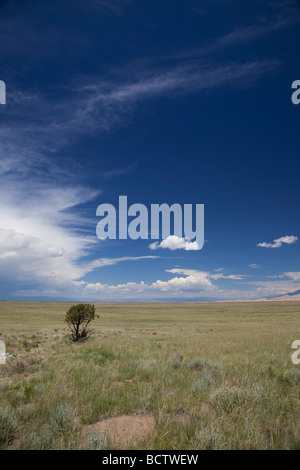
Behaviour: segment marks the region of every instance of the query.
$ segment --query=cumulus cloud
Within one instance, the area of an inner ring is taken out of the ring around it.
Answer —
[[[282,246],[284,245],[282,244],[292,244],[299,240],[297,238],[299,237],[291,235],[291,236],[286,235],[288,236],[284,236],[277,239],[274,239],[272,243],[264,242],[259,243],[256,245],[260,247],[271,248],[278,248]]]
[[[149,249],[155,250],[161,248],[165,249],[169,249],[173,251],[179,249],[183,249],[187,251],[193,251],[200,250],[200,247],[197,241],[192,242],[188,237],[182,238],[175,235],[170,235],[160,243],[159,242],[155,242],[149,245]]]
[[[167,269],[166,273],[170,275],[169,279],[158,279],[151,282],[141,281],[130,281],[125,283],[113,284],[106,283],[101,280],[94,282],[75,279],[62,279],[58,282],[54,283],[50,277],[43,285],[39,285],[34,289],[28,287],[17,290],[16,295],[24,297],[32,297],[42,295],[52,297],[61,297],[91,301],[104,300],[110,301],[115,300],[139,300],[143,301],[148,300],[179,299],[202,300],[213,299],[217,300],[250,299],[255,299],[263,297],[271,297],[292,292],[299,289],[300,273],[294,272],[279,274],[275,280],[249,280],[247,275],[229,274],[216,270],[212,272],[192,269],[178,268]],[[98,267],[103,267],[125,261],[125,258],[136,261],[145,257],[125,257],[123,258],[105,258],[92,262],[92,266],[87,265],[85,270],[95,269],[97,262],[99,263]],[[237,281],[240,285],[233,289]]]
[[[137,282],[128,282],[123,284],[111,285],[100,282],[88,282],[80,281],[80,284],[76,281],[72,284],[84,297],[91,298],[97,298],[99,294],[103,297],[108,298],[128,299],[129,298],[149,299],[154,298],[166,298],[180,296],[187,298],[194,298],[206,296],[218,298],[225,295],[226,297],[226,292],[219,287],[216,283],[219,279],[236,280],[242,280],[245,276],[237,275],[226,275],[222,273],[212,273],[205,271],[181,268],[166,269],[166,272],[173,276],[167,280],[157,280],[151,283],[146,283],[145,281]]]
[[[128,282],[123,284],[113,285],[104,284],[100,282],[92,283],[85,283],[81,291],[81,295],[88,297],[96,298],[99,294],[108,298],[128,299],[129,298],[153,298],[175,297],[179,295],[186,297],[191,297],[207,295],[213,293],[217,294],[218,290],[211,282],[209,278],[209,274],[204,272],[193,270],[175,270],[168,270],[166,271],[177,275],[166,281],[158,280],[148,284],[143,281],[139,282]]]
[[[181,276],[176,276],[167,281],[162,281],[158,280],[151,285],[151,289],[157,289],[162,291],[171,290],[179,291],[194,290],[196,289],[199,292],[204,292],[211,291],[217,288],[212,284],[209,273],[204,271],[184,269],[180,269],[174,268],[166,271],[172,274],[178,274]]]

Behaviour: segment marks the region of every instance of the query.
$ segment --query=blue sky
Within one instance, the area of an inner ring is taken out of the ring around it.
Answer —
[[[219,300],[268,298],[300,290],[299,242],[300,232],[299,203],[300,107],[291,102],[291,83],[300,78],[299,42],[300,38],[300,7],[297,1],[162,0],[99,0],[71,1],[5,0],[0,2],[0,41],[1,57],[0,76],[7,88],[6,105],[0,105],[0,299],[143,300]],[[117,205],[119,195],[127,195],[129,204],[205,204],[205,244],[201,250],[163,248],[150,249],[151,240],[99,240],[96,235],[96,208],[103,203]]]

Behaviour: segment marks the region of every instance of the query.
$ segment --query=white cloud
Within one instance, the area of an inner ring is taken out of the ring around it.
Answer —
[[[32,285],[40,286],[42,291],[47,284],[49,288],[58,289],[60,285],[68,287],[88,273],[97,268],[114,265],[126,261],[135,261],[145,259],[156,259],[160,256],[146,256],[111,258],[102,258],[87,262],[83,261],[85,256],[91,255],[91,251],[99,241],[95,233],[95,222],[87,219],[75,209],[77,205],[93,199],[96,193],[82,188],[68,188],[62,189],[48,186],[40,187],[32,183],[25,201],[22,195],[26,189],[23,182],[18,181],[13,188],[3,185],[0,190],[0,212],[2,216],[0,222],[0,280],[9,281],[16,286],[30,280]]]
[[[248,266],[253,269],[257,269],[261,268],[261,266],[257,264],[253,263],[251,264],[248,265]]]
[[[300,281],[300,272],[287,272],[283,273],[280,277],[287,277],[292,279],[296,281]]]
[[[63,256],[65,252],[66,251],[62,248],[60,248],[53,246],[52,246],[48,248],[48,252],[50,256],[55,257]]]
[[[264,242],[259,243],[256,245],[260,247],[271,248],[278,248],[282,246],[284,245],[282,244],[291,244],[295,243],[298,239],[298,237],[292,235],[290,236],[286,235],[288,236],[284,236],[277,239],[274,239],[272,243]]]
[[[177,276],[167,281],[162,281],[158,280],[151,285],[151,289],[157,289],[163,291],[176,291],[197,290],[199,294],[201,292],[210,292],[217,288],[212,284],[209,273],[204,271],[193,270],[185,269],[176,269],[167,270],[167,272],[174,274],[179,274],[180,277]]]
[[[240,275],[232,274],[226,275],[221,272],[217,274],[212,274],[209,276],[213,279],[226,279],[237,280],[241,280],[249,276],[245,275]]]
[[[159,242],[155,242],[149,245],[149,249],[155,250],[161,248],[165,249],[169,249],[173,251],[179,249],[183,249],[187,251],[192,251],[201,250],[197,241],[192,242],[188,237],[182,238],[175,235],[170,235],[160,243]]]
[[[220,279],[235,280],[242,280],[245,276],[237,275],[212,274],[206,271],[181,268],[166,269],[166,272],[172,275],[171,279],[163,281],[159,279],[151,283],[142,282],[129,282],[122,284],[114,285],[110,285],[99,282],[88,282],[81,281],[79,284],[76,280],[73,284],[79,294],[86,298],[97,298],[100,294],[100,298],[126,299],[131,298],[140,299],[163,298],[176,298],[176,296],[187,298],[212,297],[221,298],[227,295],[233,294],[233,291],[226,292],[218,287],[214,282]]]
[[[138,282],[128,282],[124,284],[112,285],[102,284],[101,282],[91,283],[86,283],[80,295],[95,298],[100,293],[101,297],[123,299],[134,298],[138,299],[158,297],[159,298],[170,297],[180,295],[184,297],[209,295],[213,292],[217,293],[218,290],[210,281],[208,273],[191,270],[166,270],[173,274],[177,273],[180,275],[171,278],[170,280],[164,281],[158,280],[150,284],[145,283],[144,281]]]
[[[20,184],[9,191],[0,190],[0,211],[2,215],[0,223],[0,256],[1,278],[12,281],[31,279],[38,284],[42,281],[57,282],[80,278],[84,273],[84,268],[78,265],[79,258],[87,254],[88,250],[93,246],[94,241],[90,235],[79,233],[71,228],[69,222],[72,218],[71,211],[79,202],[83,202],[93,197],[94,193],[85,191],[79,192],[70,188],[64,190],[52,188],[40,190],[31,188],[31,193],[25,201],[22,195],[26,189]],[[77,213],[76,220],[79,227],[84,221]]]
[[[292,292],[299,290],[300,273],[294,272],[280,274],[272,281],[263,278],[259,280],[247,280],[247,276],[238,274],[225,274],[219,270],[211,272],[184,268],[173,268],[165,271],[171,275],[170,279],[164,280],[158,279],[152,282],[138,281],[133,281],[117,284],[107,284],[101,281],[95,282],[61,279],[57,282],[49,277],[43,285],[39,285],[34,289],[19,289],[15,294],[24,297],[31,297],[43,295],[53,297],[63,297],[73,299],[121,301],[125,300],[136,300],[191,299],[214,299],[218,300],[253,299],[264,297],[271,297]],[[143,259],[145,257],[126,257],[122,258],[105,258],[92,262],[92,266],[87,265],[86,270],[94,269],[98,261],[102,267],[124,261],[128,259],[133,260]],[[231,287],[238,280],[239,288],[232,289]]]
[[[3,183],[0,189],[0,284],[10,283],[12,291],[23,291],[21,295],[67,295],[71,295],[85,286],[87,282],[78,280],[95,269],[127,261],[147,260],[159,258],[159,256],[145,256],[110,258],[102,258],[86,262],[84,258],[91,255],[96,244],[100,243],[95,233],[95,222],[85,217],[84,213],[78,210],[77,206],[93,199],[97,193],[81,187],[63,189],[47,183],[41,184],[32,179],[29,188],[27,182],[22,179],[15,180],[15,184],[5,183],[3,178]],[[26,193],[26,199],[22,196]]]
[[[130,257],[110,258],[102,258],[95,260],[88,264],[89,268],[92,269],[99,268],[107,266],[111,266],[117,264],[121,262],[130,261],[135,261],[145,259],[157,259],[160,257],[158,256],[139,256],[137,257]]]

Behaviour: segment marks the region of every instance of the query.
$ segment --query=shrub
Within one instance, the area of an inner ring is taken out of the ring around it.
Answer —
[[[218,364],[215,363],[208,360],[197,357],[193,359],[187,364],[187,365],[190,370],[199,370],[201,371],[205,369],[213,369],[218,368]]]
[[[264,376],[267,376],[268,378],[272,378],[276,377],[276,374],[271,366],[267,365],[269,366],[263,366],[261,370],[261,374]]]
[[[287,384],[292,385],[298,385],[300,382],[300,372],[298,369],[294,369],[285,373],[284,378],[284,380]]]
[[[183,362],[184,356],[180,353],[178,353],[172,361],[171,364],[172,368],[177,369],[181,367]]]
[[[8,445],[14,439],[16,430],[17,428],[17,420],[16,416],[14,412],[11,408],[5,407],[0,407],[0,445]]]
[[[182,363],[178,358],[174,358],[171,363],[171,367],[174,369],[179,369],[182,365]]]
[[[264,387],[259,383],[254,383],[250,390],[251,398],[252,401],[258,401],[263,397],[264,393]]]
[[[78,304],[71,307],[66,313],[65,320],[68,325],[70,329],[70,337],[72,341],[84,340],[88,338],[92,334],[92,330],[89,329],[89,325],[91,321],[95,319],[95,309],[94,305],[88,304]]]
[[[151,368],[156,367],[157,363],[157,360],[155,359],[144,359],[140,358],[136,360],[134,364],[135,367],[140,367]]]
[[[201,374],[199,378],[192,384],[191,388],[193,392],[199,392],[203,391],[205,392],[207,391],[209,386],[217,380],[220,376],[219,370],[217,369],[205,369]]]
[[[107,438],[105,434],[100,432],[96,430],[91,431],[85,435],[85,449],[88,450],[105,450],[107,447]]]
[[[53,435],[58,435],[62,434],[67,433],[74,430],[76,426],[76,414],[75,410],[70,406],[72,405],[65,403],[67,404],[61,404],[56,407],[50,414],[50,421],[49,426],[50,430]]]
[[[222,435],[219,431],[214,430],[210,428],[203,428],[203,429],[196,431],[195,438],[191,442],[193,448],[201,450],[226,450],[226,443]]]
[[[35,432],[28,435],[27,434],[21,442],[20,447],[21,450],[51,450],[55,448],[55,443],[54,436],[48,432],[44,432],[36,433]]]
[[[221,410],[227,412],[232,412],[234,409],[243,405],[249,400],[249,396],[247,392],[241,388],[235,387],[221,387],[209,396],[212,404],[216,409]]]

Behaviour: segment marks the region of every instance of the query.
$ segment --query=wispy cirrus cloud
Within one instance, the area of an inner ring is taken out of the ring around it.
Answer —
[[[296,243],[298,241],[298,237],[296,236],[290,235],[289,237],[288,235],[272,240],[274,241],[270,243],[266,242],[262,242],[257,244],[258,247],[271,248],[279,248],[286,244],[288,245]]]
[[[124,124],[124,120],[127,114],[132,112],[132,106],[136,106],[143,101],[152,100],[163,96],[173,98],[182,94],[200,93],[208,90],[227,85],[237,86],[250,85],[264,76],[277,70],[280,65],[280,61],[263,59],[241,63],[209,64],[197,61],[180,63],[176,66],[159,70],[138,73],[136,77],[132,74],[131,80],[121,83],[112,79],[111,83],[92,83],[81,87],[82,97],[74,104],[75,108],[71,118],[65,121],[64,129],[81,129],[90,130],[101,129],[108,132],[117,125]],[[57,132],[61,129],[60,122],[52,123],[52,129]]]
[[[100,258],[91,262],[87,265],[89,269],[95,269],[118,264],[122,262],[131,261],[135,261],[149,259],[157,259],[160,257],[158,256],[150,256],[144,255],[146,256],[127,256],[116,258]]]
[[[18,164],[19,172],[31,166],[34,170],[42,172],[46,166],[54,172],[64,171],[55,164],[56,151],[69,145],[70,141],[97,132],[106,133],[121,125],[125,125],[132,117],[135,107],[144,102],[162,97],[174,98],[183,94],[199,93],[226,85],[236,86],[251,85],[267,74],[275,72],[280,66],[280,62],[274,59],[260,58],[238,62],[224,59],[220,60],[214,57],[214,53],[220,50],[264,35],[288,26],[299,20],[299,16],[289,14],[271,21],[265,21],[245,27],[240,27],[200,48],[192,49],[173,56],[175,64],[170,64],[164,56],[160,56],[161,64],[157,66],[156,59],[148,59],[140,66],[140,60],[108,71],[104,75],[91,77],[76,77],[77,83],[62,83],[55,86],[55,90],[23,91],[11,85],[10,100],[15,106],[8,108],[7,119],[11,116],[11,127],[1,130],[1,141],[3,158],[2,169],[9,169],[15,160],[16,164],[22,157],[24,165]],[[99,1],[89,0],[90,6],[96,6],[103,10],[118,12],[129,2],[114,1],[110,2],[105,0]],[[205,59],[209,54],[209,60]]]
[[[132,76],[130,80],[125,79],[120,81],[120,73],[107,79],[94,77],[92,81],[85,78],[79,88],[70,86],[63,98],[45,94],[37,99],[36,93],[31,100],[28,92],[25,99],[18,100],[18,104],[7,108],[6,117],[7,124],[0,131],[1,140],[0,147],[0,173],[8,176],[10,172],[19,177],[28,176],[42,178],[52,177],[70,180],[81,175],[83,168],[77,159],[76,163],[67,157],[62,161],[58,153],[69,146],[70,142],[77,141],[96,132],[107,133],[119,126],[124,126],[131,119],[135,107],[150,100],[166,97],[173,99],[183,94],[199,93],[226,85],[237,86],[248,85],[255,82],[264,76],[277,70],[280,65],[276,60],[259,60],[251,62],[222,64],[205,64],[201,62],[180,63],[175,67],[154,71],[150,69]],[[119,168],[111,168],[102,174],[110,178],[131,170]],[[24,94],[16,89],[13,93],[18,97]],[[85,164],[85,173],[89,171]]]
[[[222,47],[227,47],[256,39],[274,32],[299,23],[300,19],[300,15],[290,15],[283,17],[279,17],[271,21],[263,21],[247,26],[239,27],[215,41],[213,47],[217,48]]]
[[[14,130],[18,129],[18,134],[26,134],[26,142],[31,142],[34,150],[44,151],[50,148],[52,152],[68,144],[71,139],[90,134],[96,131],[109,132],[115,127],[126,123],[126,116],[132,114],[134,106],[151,99],[162,97],[174,98],[182,94],[200,93],[208,90],[227,85],[237,86],[250,85],[264,76],[277,70],[280,65],[279,60],[269,59],[258,59],[253,61],[220,63],[195,60],[179,62],[174,66],[155,68],[150,66],[142,71],[131,69],[130,80],[126,76],[126,72],[121,69],[104,78],[100,76],[89,79],[85,77],[76,84],[63,85],[67,92],[63,99],[58,92],[56,100],[52,93],[41,97],[33,103],[29,95],[19,105],[19,120],[15,113],[15,107],[11,112],[14,116]],[[22,119],[30,107],[31,114],[35,111],[30,123]],[[8,128],[6,134],[2,132],[4,138],[10,137]],[[16,89],[13,93],[17,96],[21,93]],[[39,134],[38,142],[34,137]]]
[[[118,15],[122,13],[128,4],[132,3],[132,0],[87,0],[84,5],[90,6],[96,10],[106,13],[111,13],[118,14]]]
[[[280,16],[271,21],[262,21],[246,26],[241,26],[220,37],[213,40],[207,44],[190,50],[175,54],[163,56],[164,60],[194,59],[221,52],[230,47],[247,43],[264,36],[299,23],[300,19],[299,12],[288,12],[287,16]],[[157,60],[161,60],[161,58],[157,58]]]

